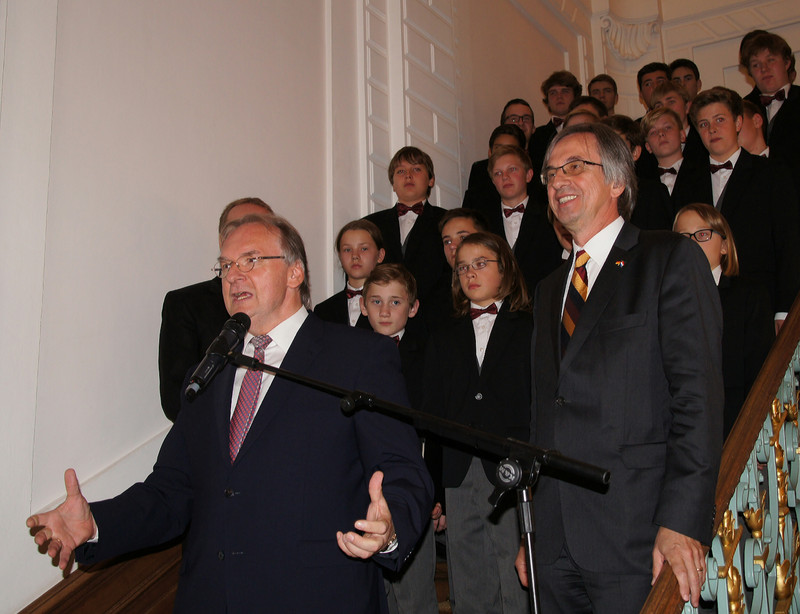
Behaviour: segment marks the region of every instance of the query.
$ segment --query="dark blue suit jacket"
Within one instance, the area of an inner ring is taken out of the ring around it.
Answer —
[[[610,488],[604,494],[542,475],[535,491],[536,554],[539,565],[554,562],[565,543],[577,566],[591,571],[620,574],[650,574],[651,554],[658,527],[663,526],[710,544],[714,509],[714,498],[722,441],[723,387],[721,369],[722,318],[719,298],[706,258],[696,244],[674,233],[641,231],[625,223],[594,284],[562,360],[559,327],[570,261],[539,284],[534,307],[532,443],[611,470]]]
[[[428,521],[432,504],[432,484],[421,457],[417,436],[411,427],[371,411],[360,411],[349,417],[340,412],[338,398],[276,377],[232,466],[229,459],[228,438],[231,396],[235,367],[229,365],[194,403],[184,405],[176,423],[167,436],[151,475],[116,498],[90,505],[99,529],[99,543],[82,546],[77,560],[88,563],[168,540],[187,530],[175,612],[228,612],[375,613],[387,609],[379,564],[395,569],[405,560]],[[397,351],[390,339],[372,333],[323,322],[311,313],[297,334],[281,367],[349,389],[361,389],[400,403],[407,402]],[[383,491],[392,514],[400,546],[397,557],[379,556],[367,561],[348,558],[337,547],[335,532],[352,530],[354,521],[364,517],[369,503],[367,484],[374,470],[384,471]],[[344,346],[357,361],[341,360]]]

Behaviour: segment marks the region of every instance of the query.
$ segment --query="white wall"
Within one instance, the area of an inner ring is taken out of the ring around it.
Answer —
[[[260,196],[296,224],[307,243],[317,301],[328,293],[330,230],[322,222],[330,209],[328,134],[326,21],[332,18],[325,2],[196,0],[61,0],[5,0],[1,6],[6,27],[0,115],[0,188],[2,248],[9,270],[2,280],[4,427],[2,439],[9,460],[3,464],[2,527],[6,554],[0,563],[0,610],[16,611],[61,577],[35,549],[23,526],[25,516],[63,497],[63,468],[74,466],[94,497],[111,495],[148,470],[167,424],[159,405],[156,362],[161,303],[166,290],[209,278],[216,251],[215,225],[222,206],[238,196]]]

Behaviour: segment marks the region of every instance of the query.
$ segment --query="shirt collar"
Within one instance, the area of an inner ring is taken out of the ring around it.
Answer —
[[[610,252],[624,224],[623,218],[619,216],[597,233],[588,241],[585,246],[580,246],[573,242],[573,253],[577,253],[577,251],[582,249],[589,254],[590,259],[602,267]]]
[[[718,286],[719,284],[722,273],[722,269],[720,264],[711,270],[716,285]]]
[[[287,351],[291,345],[297,333],[308,315],[308,312],[303,305],[294,314],[280,323],[267,333],[272,341],[271,345],[277,346]],[[254,336],[249,332],[245,336],[244,341],[245,347]]]
[[[510,206],[505,204],[506,203],[502,203],[502,207],[505,209],[509,209],[514,208],[520,205],[525,205],[523,206],[527,207],[529,199],[529,196],[526,196],[524,199],[515,205]]]
[[[709,158],[709,164],[724,164],[729,161],[735,169],[736,164],[741,153],[741,147],[740,147],[726,160],[719,162],[710,157]]]

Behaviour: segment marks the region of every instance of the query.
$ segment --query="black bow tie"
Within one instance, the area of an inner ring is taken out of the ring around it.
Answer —
[[[495,303],[493,303],[488,306],[482,309],[474,307],[470,309],[470,316],[473,320],[479,317],[484,314],[497,314],[497,307]]]
[[[558,128],[560,126],[564,123],[564,119],[557,117],[552,117],[551,120],[554,126],[554,127]]]
[[[720,170],[724,169],[731,170],[733,169],[733,165],[729,159],[725,163],[717,165],[717,164],[710,163],[709,167],[712,174]]]
[[[356,296],[361,296],[362,294],[362,289],[355,290],[349,289],[351,288],[346,288],[345,292],[348,299],[352,299]]]
[[[659,176],[663,176],[665,174],[670,174],[677,175],[677,171],[673,168],[672,167],[666,168],[660,167],[659,166],[658,171]]]
[[[760,101],[763,106],[768,106],[774,101],[784,101],[786,97],[785,90],[780,88],[774,95],[760,95]]]
[[[397,212],[398,216],[404,216],[410,211],[418,215],[422,214],[424,208],[424,204],[422,201],[411,206],[408,206],[402,203],[397,203]]]

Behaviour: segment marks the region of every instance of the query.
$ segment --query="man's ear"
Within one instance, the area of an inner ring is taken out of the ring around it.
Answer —
[[[301,263],[298,261],[289,266],[287,273],[287,286],[294,289],[299,288],[305,278],[305,274]]]
[[[412,306],[410,307],[408,317],[410,318],[414,317],[417,313],[419,308],[419,299],[415,300]]]
[[[359,303],[361,312],[364,317],[368,316],[368,314],[364,301],[363,293],[359,298]]]

